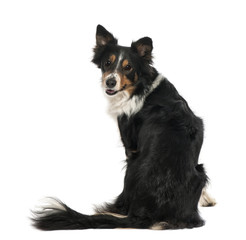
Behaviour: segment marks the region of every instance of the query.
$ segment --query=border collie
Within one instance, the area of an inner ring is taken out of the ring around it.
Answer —
[[[33,224],[36,228],[45,230],[82,229],[97,228],[101,229],[120,228],[156,229],[176,229],[200,227],[205,224],[198,213],[198,206],[199,198],[202,206],[213,206],[215,202],[204,189],[208,181],[203,165],[197,163],[203,140],[203,121],[193,113],[184,98],[180,96],[175,87],[152,66],[152,51],[153,47],[151,38],[145,37],[133,42],[130,47],[124,47],[117,44],[117,39],[102,26],[98,24],[96,35],[96,44],[92,61],[102,72],[102,86],[109,101],[109,112],[117,119],[122,141],[125,148],[127,164],[123,190],[113,203],[108,203],[96,209],[96,215],[84,215],[73,210],[57,199],[49,198],[50,202],[34,212]]]

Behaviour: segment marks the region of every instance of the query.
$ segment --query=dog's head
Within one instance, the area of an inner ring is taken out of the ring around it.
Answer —
[[[152,62],[152,51],[153,47],[151,38],[147,37],[142,38],[135,42],[132,42],[131,47],[122,47],[117,44],[117,39],[101,25],[98,24],[96,34],[96,45],[94,49],[94,55],[92,61],[94,63],[101,69],[102,73],[102,85],[104,90],[107,95],[112,97],[116,95],[120,92],[124,92],[131,96],[139,87],[141,80],[142,75],[152,75],[152,68],[150,65]]]

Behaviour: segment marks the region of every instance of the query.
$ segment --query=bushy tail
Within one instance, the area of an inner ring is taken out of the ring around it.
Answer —
[[[37,211],[33,211],[34,217],[32,218],[33,226],[41,230],[45,230],[47,231],[52,230],[85,229],[94,228],[94,229],[98,228],[102,229],[121,228],[148,228],[150,225],[150,223],[137,221],[128,217],[120,217],[105,214],[95,215],[85,215],[77,212],[70,208],[60,201],[53,198],[49,198],[49,204],[46,203],[41,209]]]

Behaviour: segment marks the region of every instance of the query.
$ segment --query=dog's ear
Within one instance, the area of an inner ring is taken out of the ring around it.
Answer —
[[[96,37],[96,46],[98,47],[103,46],[109,44],[117,44],[117,39],[109,32],[102,26],[100,25],[97,26]]]
[[[94,49],[94,55],[92,61],[94,63],[100,68],[101,66],[101,59],[103,54],[105,50],[105,46],[109,44],[117,45],[117,39],[101,25],[99,25],[97,26],[96,37],[96,45]]]
[[[132,43],[131,48],[134,52],[138,53],[138,55],[146,60],[150,63],[152,62],[152,52],[153,48],[152,39],[148,37],[143,37],[145,38],[142,38],[137,41]]]

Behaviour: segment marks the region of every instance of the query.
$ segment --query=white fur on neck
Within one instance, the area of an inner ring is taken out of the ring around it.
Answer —
[[[154,89],[158,87],[161,82],[164,78],[161,74],[159,74],[154,81],[150,88],[146,90],[146,91],[143,95],[139,96],[134,96],[130,98],[130,94],[126,91],[122,91],[118,93],[114,96],[112,97],[108,97],[110,103],[108,111],[113,117],[117,117],[123,114],[125,114],[129,117],[134,114],[135,114],[140,111],[144,104],[144,102],[146,98]]]

